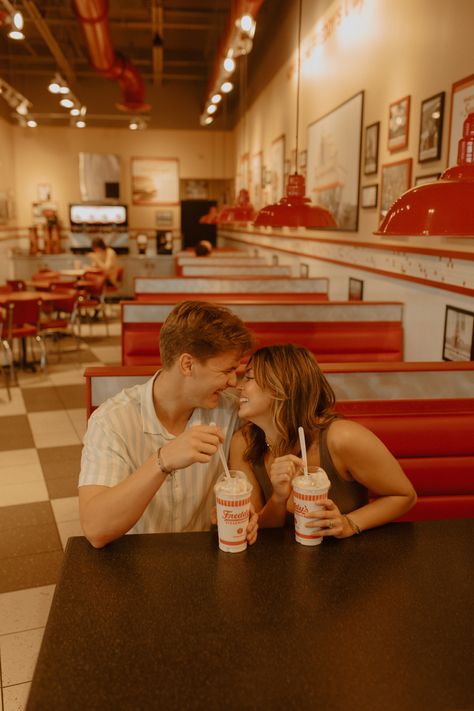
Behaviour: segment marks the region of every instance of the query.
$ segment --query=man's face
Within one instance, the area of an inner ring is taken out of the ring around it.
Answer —
[[[192,368],[193,382],[193,393],[195,397],[195,407],[202,407],[212,409],[218,405],[218,393],[229,387],[235,387],[237,383],[236,371],[241,361],[241,353],[233,350],[213,357],[203,362],[194,359]]]

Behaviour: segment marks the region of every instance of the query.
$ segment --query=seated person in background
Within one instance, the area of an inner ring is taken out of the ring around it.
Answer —
[[[92,252],[88,253],[87,255],[94,267],[101,270],[108,280],[112,286],[117,286],[118,261],[116,252],[110,247],[107,246],[101,237],[95,237],[92,241]]]
[[[209,256],[212,252],[213,247],[210,241],[206,240],[200,240],[195,246],[195,256]]]
[[[331,481],[328,501],[324,504],[325,510],[308,514],[314,521],[307,523],[308,527],[321,527],[320,535],[344,538],[391,521],[408,511],[416,502],[416,492],[397,461],[375,434],[358,423],[344,419],[335,412],[335,395],[311,353],[304,348],[291,345],[277,345],[258,349],[252,356],[241,384],[239,417],[249,421],[234,435],[231,446],[230,467],[245,472],[254,486],[252,500],[259,515],[259,527],[284,526],[287,510],[292,511],[292,478],[304,472],[297,427],[303,426],[306,441],[308,466],[321,466]],[[368,502],[368,490],[379,496],[375,501]]]
[[[210,530],[213,486],[222,469],[217,447],[221,444],[227,457],[231,438],[238,425],[235,395],[225,391],[237,384],[236,371],[243,355],[251,349],[253,339],[243,322],[227,308],[203,302],[186,301],[178,304],[168,316],[160,331],[160,353],[162,368],[147,383],[126,389],[105,402],[92,414],[84,440],[79,487],[80,518],[84,533],[93,546],[100,547],[128,532],[144,533]],[[257,516],[253,513],[246,533],[249,543],[255,542]]]

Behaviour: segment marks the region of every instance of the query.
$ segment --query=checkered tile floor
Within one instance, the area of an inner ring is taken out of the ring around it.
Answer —
[[[52,349],[46,373],[18,372],[18,385],[12,388],[10,402],[0,377],[0,670],[2,693],[0,697],[0,711],[17,711],[24,707],[67,538],[73,535],[82,535],[78,519],[77,482],[80,464],[81,442],[86,426],[84,372],[85,365],[120,364],[120,324],[117,318],[117,307],[112,306],[115,317],[109,325],[110,336],[106,337],[103,323],[93,324],[91,335],[88,326],[83,327],[81,352],[65,352],[73,344],[63,343],[60,363]]]

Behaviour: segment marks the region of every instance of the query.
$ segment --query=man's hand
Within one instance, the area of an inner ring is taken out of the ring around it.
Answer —
[[[188,429],[165,445],[161,447],[161,456],[165,467],[170,470],[182,469],[187,467],[196,462],[203,463],[208,463],[217,451],[218,444],[224,442],[224,435],[221,429],[214,425],[196,425]]]

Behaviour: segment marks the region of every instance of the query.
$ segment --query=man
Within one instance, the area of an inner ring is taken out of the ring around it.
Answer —
[[[222,468],[216,452],[221,443],[227,456],[232,435],[238,425],[234,395],[224,391],[237,383],[236,371],[243,355],[252,348],[252,336],[238,317],[226,308],[203,302],[186,301],[176,306],[165,321],[160,333],[160,351],[162,368],[149,382],[125,390],[101,405],[91,416],[85,437],[79,485],[79,501],[81,521],[84,533],[92,545],[99,548],[129,531],[137,533],[209,530],[213,497],[213,485]],[[252,543],[256,540],[257,516],[252,515],[247,532],[248,541]]]

